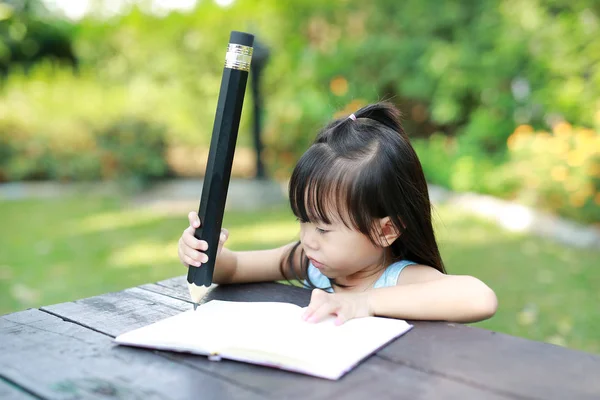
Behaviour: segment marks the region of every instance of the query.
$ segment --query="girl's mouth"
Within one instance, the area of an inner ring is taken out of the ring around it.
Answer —
[[[313,266],[318,269],[322,269],[326,266],[325,265],[309,257],[309,259]]]

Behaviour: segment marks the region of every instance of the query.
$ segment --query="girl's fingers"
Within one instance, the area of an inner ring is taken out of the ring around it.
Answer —
[[[311,317],[314,312],[319,308],[322,303],[323,302],[319,299],[318,299],[316,294],[318,289],[313,289],[311,296],[311,299],[302,316],[302,319],[306,321],[307,320]]]
[[[208,249],[208,245],[206,241],[196,239],[193,235],[194,228],[188,226],[184,232],[182,236],[183,241],[185,245],[193,249],[205,251]]]
[[[201,224],[196,212],[192,211],[188,215],[190,226],[185,229],[179,241],[178,250],[180,261],[185,265],[198,267],[203,263],[208,262],[208,257],[205,253],[208,249],[208,244],[206,241],[197,239],[194,235],[196,230]],[[222,229],[219,239],[218,248],[222,248],[223,244],[227,240],[229,233],[227,229]]]
[[[349,318],[340,310],[338,310],[337,315],[337,317],[334,323],[337,326],[344,324]]]
[[[178,252],[179,258],[183,265],[188,266],[200,266],[201,264],[199,261],[194,259],[193,255],[186,254],[186,247],[181,245],[181,239],[178,248]]]
[[[204,263],[208,262],[208,256],[204,253],[193,248],[186,242],[186,238],[182,236],[178,247],[179,257],[182,263],[189,266],[195,266],[197,267]],[[200,242],[202,243],[207,244],[204,242]]]
[[[325,302],[327,298],[327,293],[319,289],[313,289],[311,295],[311,299],[309,304],[302,316],[303,319],[307,321],[310,320],[313,315]]]
[[[180,260],[183,263],[190,266],[199,266],[203,263],[208,262],[208,257],[205,253],[208,249],[208,244],[206,241],[197,239],[194,235],[196,230],[201,224],[196,212],[190,212],[188,215],[190,226],[184,230],[179,242],[178,249]],[[227,229],[222,229],[219,239],[218,248],[222,248],[223,244],[227,240],[229,233]]]
[[[182,263],[184,263],[184,265],[193,267],[197,267],[201,266],[201,263],[193,259],[186,255],[183,255],[183,258]]]
[[[208,257],[205,253],[189,248],[184,248],[183,251],[184,256],[186,256],[194,261],[195,266],[199,266],[200,263],[204,263],[208,262]]]
[[[200,224],[200,220],[197,214],[198,213],[193,211],[188,214],[188,219],[191,227],[196,228],[200,227],[201,223]]]
[[[337,310],[337,305],[331,302],[327,302],[322,304],[317,308],[307,320],[307,322],[315,323],[321,321],[331,314],[335,314]]]

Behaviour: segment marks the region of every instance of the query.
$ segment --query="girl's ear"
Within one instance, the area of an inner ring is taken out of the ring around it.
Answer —
[[[400,237],[401,233],[396,227],[393,223],[389,217],[385,217],[380,220],[380,235],[381,243],[383,247],[388,247],[396,240]]]

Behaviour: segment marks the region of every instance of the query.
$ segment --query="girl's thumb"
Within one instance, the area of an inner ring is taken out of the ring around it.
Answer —
[[[200,226],[200,222],[199,218],[195,212],[191,212],[188,214],[188,218],[192,227],[197,228]]]

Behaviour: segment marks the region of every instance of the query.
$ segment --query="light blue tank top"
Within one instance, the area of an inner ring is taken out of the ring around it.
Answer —
[[[401,272],[406,266],[416,264],[418,263],[407,260],[403,260],[394,263],[387,267],[383,274],[378,279],[373,286],[373,288],[377,288],[395,286],[397,283],[398,278]],[[313,264],[309,262],[307,273],[310,280],[316,287],[326,290],[331,293],[333,292],[329,279],[318,270]],[[309,284],[305,279],[305,284]]]

